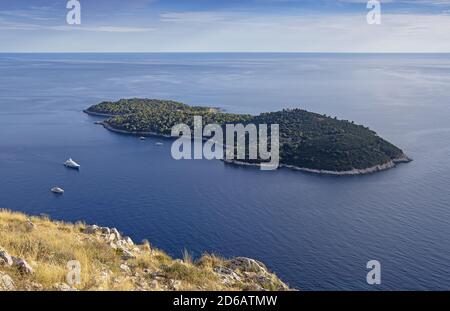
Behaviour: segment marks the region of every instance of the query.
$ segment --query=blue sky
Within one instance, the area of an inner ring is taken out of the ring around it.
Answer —
[[[160,52],[164,51],[179,52],[203,51],[296,52],[450,52],[450,0],[382,0],[382,25],[368,25],[366,21],[367,9],[365,0],[126,0],[80,0],[82,21],[81,25],[67,25],[66,20],[66,0],[0,0],[0,52]]]

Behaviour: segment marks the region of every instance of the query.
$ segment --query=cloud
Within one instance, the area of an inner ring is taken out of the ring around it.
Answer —
[[[129,16],[118,16],[119,13],[131,13],[127,10],[119,10],[113,17],[105,13],[100,17],[101,11],[90,11],[88,17],[83,19],[83,25],[71,26],[65,24],[63,10],[53,15],[54,7],[41,7],[31,14],[26,10],[5,10],[0,13],[0,40],[9,41],[9,45],[2,45],[1,49],[16,50],[14,42],[18,42],[21,49],[32,51],[50,50],[61,51],[149,52],[156,51],[245,51],[272,52],[276,51],[295,52],[450,52],[449,11],[443,8],[438,12],[406,12],[382,10],[382,25],[368,25],[366,21],[366,7],[363,3],[359,10],[347,11],[311,11],[287,10],[259,11],[255,9],[231,7],[227,9],[210,8],[202,11],[196,10],[189,11],[162,9],[151,11],[142,10]],[[418,5],[433,4],[441,8],[450,7],[450,0],[419,0],[415,1],[399,0],[389,0],[392,4],[413,2]],[[253,0],[258,1],[304,3],[312,1],[286,0]],[[334,2],[361,4],[364,0],[334,0]],[[68,46],[62,44],[64,36],[70,36],[72,45]],[[53,16],[61,16],[59,20],[38,20]],[[141,0],[141,5],[152,3],[152,0]]]
[[[365,14],[315,15],[290,16],[282,15],[274,15],[260,16],[228,13],[206,12],[179,12],[175,14],[166,13],[161,18],[163,22],[175,23],[174,29],[182,29],[182,34],[169,48],[178,50],[241,51],[283,51],[324,52],[450,52],[450,34],[447,29],[450,22],[450,16],[442,14],[382,14],[382,25],[367,25]],[[178,27],[179,22],[184,25]]]
[[[12,10],[4,9],[0,10],[0,17],[7,18],[15,20],[19,19],[23,20],[44,21],[54,20],[57,18],[52,14],[56,11],[51,7],[44,6],[42,7],[31,6],[30,8],[26,9],[18,9]]]
[[[112,25],[108,23],[83,23],[82,25],[70,26],[65,23],[65,19],[67,12],[65,5],[56,5],[43,6],[34,6],[24,7],[20,9],[4,9],[0,10],[0,30],[15,30],[34,31],[38,30],[59,31],[109,32],[114,33],[132,33],[153,31],[155,28],[137,25],[135,26],[121,25],[117,22]],[[134,6],[148,5],[155,0],[139,0],[134,2]],[[95,15],[94,11],[89,12],[94,14]]]
[[[79,26],[69,26],[63,25],[65,26],[57,26],[45,27],[49,30],[68,31],[78,31],[101,32],[124,33],[134,33],[147,32],[154,31],[154,28],[146,27],[138,27],[116,26],[95,26],[91,27]]]
[[[59,25],[53,26],[44,26],[46,25],[27,23],[11,22],[0,19],[0,30],[21,30],[36,31],[40,30],[59,31],[64,31],[68,32],[75,31],[98,32],[126,33],[134,33],[154,31],[154,28],[144,27],[138,27],[116,26],[88,26],[90,27],[80,25],[80,26]]]
[[[203,11],[201,12],[189,11],[187,12],[168,12],[160,14],[160,19],[162,22],[183,23],[212,23],[229,21],[236,18],[238,14],[232,12],[228,12],[224,13],[211,11],[207,12]]]

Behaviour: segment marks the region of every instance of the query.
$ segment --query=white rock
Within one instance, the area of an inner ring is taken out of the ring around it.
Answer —
[[[127,260],[136,258],[136,256],[129,251],[125,249],[122,249],[123,255],[122,253],[122,258],[123,260]]]
[[[26,224],[27,229],[29,230],[33,230],[36,226],[30,219],[27,219]]]
[[[177,291],[178,290],[179,290],[182,284],[183,283],[179,280],[175,280],[171,279],[170,282],[170,288]]]
[[[125,237],[124,239],[126,243],[130,245],[131,246],[135,245],[134,244],[134,243],[130,237]]]
[[[224,284],[228,285],[241,280],[241,279],[232,269],[221,266],[217,266],[213,268],[213,270],[221,279]]]
[[[140,253],[141,251],[138,247],[134,247],[133,250],[135,253]]]
[[[116,239],[116,235],[113,233],[112,233],[108,236],[108,240],[110,241],[114,241]]]
[[[43,289],[43,285],[39,283],[33,282],[28,283],[28,281],[24,286],[26,291],[42,291]]]
[[[121,238],[121,236],[119,232],[116,228],[112,228],[111,231],[111,233],[115,234],[116,238],[119,239]]]
[[[0,291],[11,291],[15,290],[15,286],[13,281],[11,277],[8,275],[1,272],[0,273]]]
[[[130,267],[124,264],[121,264],[120,267],[120,269],[128,274],[131,274],[131,269],[129,268]]]
[[[67,284],[65,283],[55,283],[53,286],[54,289],[58,291],[78,291],[74,288],[73,288]]]
[[[158,281],[156,280],[152,280],[150,283],[150,287],[154,289],[158,287]]]
[[[262,263],[256,260],[250,258],[242,257],[237,257],[232,259],[228,262],[229,269],[230,268],[236,270],[238,269],[243,272],[267,273],[268,273],[266,266]]]
[[[89,234],[95,234],[100,231],[102,230],[96,225],[91,225],[93,226],[88,226],[84,229],[84,233]]]
[[[33,274],[34,272],[33,268],[23,259],[15,257],[12,257],[13,263],[14,266],[23,274]]]
[[[5,265],[9,266],[13,265],[13,261],[11,256],[5,251],[4,250],[0,250],[0,265]]]
[[[100,228],[102,233],[103,234],[110,235],[111,231],[110,228],[106,227],[102,227]]]

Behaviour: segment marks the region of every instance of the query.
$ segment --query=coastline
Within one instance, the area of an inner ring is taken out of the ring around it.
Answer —
[[[121,134],[137,136],[152,136],[156,137],[173,138],[172,136],[168,135],[166,135],[154,132],[138,132],[140,131],[133,132],[117,129],[113,127],[103,120],[104,121],[96,121],[95,124],[101,125],[106,129],[112,132],[118,133]],[[115,115],[99,113],[90,111],[86,109],[87,110],[83,110],[83,112],[89,115],[100,117],[115,117]]]
[[[362,169],[355,169],[344,171],[337,171],[325,170],[313,169],[301,167],[285,164],[280,164],[278,168],[285,168],[297,171],[324,175],[345,176],[352,176],[373,174],[374,173],[383,171],[394,168],[401,163],[407,163],[413,160],[405,155],[402,156],[402,157],[391,160],[386,163],[373,166],[368,168]],[[229,160],[223,159],[223,161],[228,164],[242,166],[247,166],[260,167],[260,163],[250,163],[241,161],[233,160]]]
[[[401,157],[392,159],[388,162],[363,169],[355,169],[344,171],[321,170],[308,168],[285,164],[280,164],[278,168],[285,168],[297,171],[324,175],[345,176],[352,176],[372,174],[394,168],[401,163],[408,163],[414,161],[405,154],[403,153]],[[103,121],[96,123],[102,125],[106,129],[112,132],[128,135],[139,136],[148,136],[168,138],[173,138],[175,137],[154,132],[131,132],[114,128],[114,127]],[[242,161],[222,159],[223,162],[229,164],[243,166],[261,167],[259,163],[250,163]],[[113,115],[104,114],[83,110],[87,114],[97,116],[106,116],[113,117]]]
[[[89,115],[101,117],[107,117],[107,118],[111,117],[115,117],[117,115],[109,114],[100,113],[89,111],[88,109],[84,109],[86,110],[83,110],[83,112]]]
[[[175,138],[169,135],[166,135],[154,132],[141,132],[135,131],[137,132],[131,132],[124,130],[117,129],[105,122],[100,122],[96,124],[98,124],[102,125],[105,129],[109,130],[109,131],[121,134],[137,136],[151,136],[156,137],[171,138]]]

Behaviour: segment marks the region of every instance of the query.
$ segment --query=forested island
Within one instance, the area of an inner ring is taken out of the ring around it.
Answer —
[[[202,116],[205,125],[213,123],[222,125],[239,123],[246,124],[279,124],[280,134],[280,166],[312,172],[341,175],[350,175],[370,173],[394,167],[398,163],[411,161],[401,149],[380,137],[376,133],[365,126],[300,109],[286,109],[276,112],[263,113],[255,116],[244,114],[225,113],[216,108],[192,106],[173,101],[152,99],[136,99],[122,99],[116,102],[104,102],[90,107],[84,112],[94,115],[103,116],[107,118],[101,123],[109,130],[137,135],[157,135],[170,136],[172,127],[176,124],[183,123],[189,125],[192,129],[194,116]],[[259,164],[253,160],[239,160],[238,164]]]

